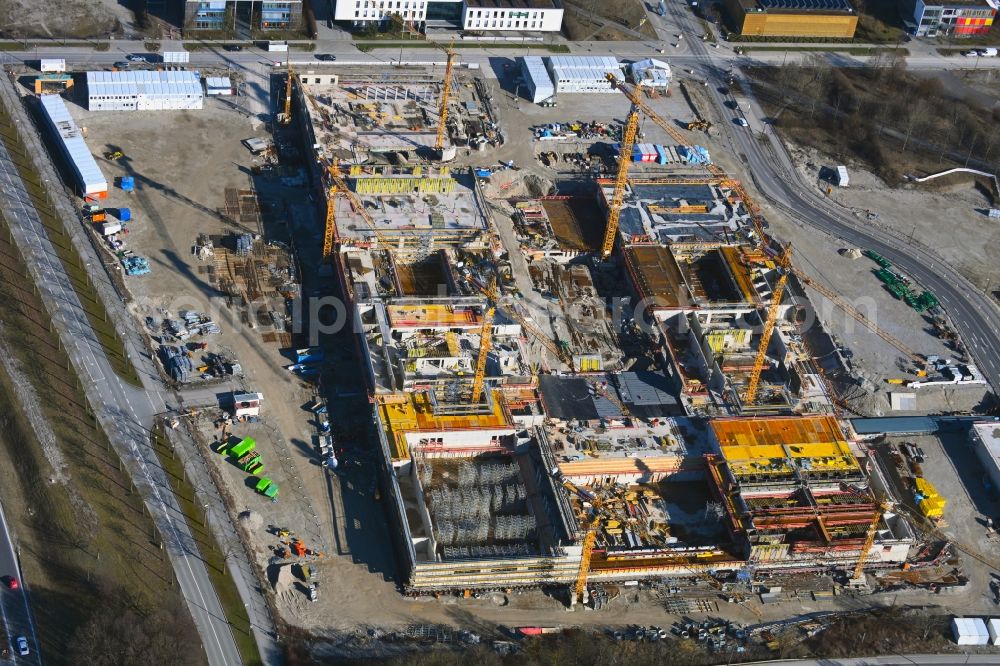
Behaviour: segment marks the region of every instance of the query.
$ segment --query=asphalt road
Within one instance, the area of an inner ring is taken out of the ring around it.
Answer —
[[[1000,386],[1000,345],[997,340],[1000,329],[1000,311],[991,299],[927,247],[861,220],[829,201],[802,180],[783,144],[770,127],[759,120],[764,115],[755,101],[752,107],[757,118],[753,125],[765,128],[765,141],[747,128],[721,123],[721,131],[728,133],[742,154],[754,182],[770,204],[803,224],[823,231],[843,240],[848,245],[872,249],[884,256],[924,287],[934,292],[949,315],[977,366],[994,389]],[[706,89],[726,117],[733,115],[724,105],[724,99],[718,88],[726,84],[726,74],[732,63],[727,61],[717,62],[714,49],[708,49],[699,39],[688,39],[692,52],[699,60],[697,70],[710,84]],[[688,35],[694,34],[689,16],[678,16],[678,23]],[[986,58],[993,64],[1000,59]]]
[[[154,385],[144,390],[125,384],[116,374],[106,356],[59,258],[51,244],[6,149],[0,145],[0,185],[4,212],[42,298],[46,303],[66,350],[78,371],[93,408],[146,503],[163,539],[163,547],[169,555],[182,592],[201,634],[204,649],[210,664],[240,664],[241,658],[204,564],[168,481],[149,443],[149,429],[153,415],[166,412],[161,387]],[[133,353],[133,357],[143,370],[144,379],[149,380],[149,367],[141,362],[145,357]],[[10,95],[9,80],[3,79],[3,94]],[[21,132],[31,151],[30,132]],[[21,109],[12,109],[16,118]],[[22,123],[31,123],[25,116]]]
[[[0,509],[0,576],[12,576],[20,582],[18,590],[10,590],[4,585],[0,585],[0,620],[2,624],[4,641],[0,644],[0,652],[5,648],[10,650],[12,663],[26,665],[42,663],[39,647],[29,603],[29,592],[20,572],[15,546],[7,525],[1,506]],[[17,655],[14,645],[15,636],[23,636],[28,640],[29,655],[23,657]]]

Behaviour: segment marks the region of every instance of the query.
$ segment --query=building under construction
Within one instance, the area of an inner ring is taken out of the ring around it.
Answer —
[[[786,568],[821,571],[836,566],[850,567],[858,561],[872,528],[876,531],[864,561],[870,566],[897,566],[906,560],[915,535],[904,519],[891,511],[883,511],[878,496],[886,496],[886,485],[873,464],[859,461],[835,418],[827,416],[715,419],[710,424],[719,452],[709,457],[710,482],[725,511],[725,522],[734,542],[741,546],[741,554],[759,569]]]

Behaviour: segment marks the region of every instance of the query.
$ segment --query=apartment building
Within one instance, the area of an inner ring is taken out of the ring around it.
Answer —
[[[418,29],[428,27],[450,27],[473,31],[557,31],[561,29],[563,10],[559,0],[337,0],[334,19],[338,21],[348,21],[357,26],[384,21],[395,14]]]
[[[968,37],[990,33],[999,6],[996,0],[968,0],[957,3],[926,3],[922,0],[916,0],[912,4],[912,9],[904,12],[905,22],[909,32],[916,36],[945,36]]]
[[[214,31],[235,30],[240,23],[254,30],[281,30],[296,29],[301,25],[302,9],[302,0],[186,0],[184,7],[185,11],[184,29],[191,31]]]

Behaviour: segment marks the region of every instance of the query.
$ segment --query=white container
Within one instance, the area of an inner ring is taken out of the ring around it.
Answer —
[[[122,232],[122,225],[118,222],[105,222],[100,225],[100,233],[104,236],[109,236],[118,233]]]
[[[952,631],[956,644],[961,645],[987,645],[990,640],[990,634],[984,621],[979,618],[953,618],[952,623]]]
[[[991,645],[995,646],[1000,645],[1000,619],[992,618],[986,622]]]
[[[187,51],[166,51],[162,53],[162,62],[167,63],[190,63],[190,53]]]
[[[39,65],[40,72],[54,72],[61,73],[66,71],[66,63],[65,59],[41,59]]]
[[[847,187],[849,184],[849,177],[848,172],[846,166],[837,166],[837,185],[840,187]]]

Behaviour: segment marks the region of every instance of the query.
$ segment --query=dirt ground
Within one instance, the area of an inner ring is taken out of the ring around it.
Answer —
[[[994,553],[1000,542],[996,535],[988,534],[984,526],[986,517],[996,517],[1000,506],[996,494],[987,490],[983,483],[985,472],[975,453],[969,445],[966,434],[957,432],[938,435],[895,437],[888,438],[887,444],[897,449],[902,442],[911,442],[924,451],[924,461],[921,465],[925,478],[934,485],[942,497],[947,500],[942,531],[962,544],[983,553]],[[962,569],[971,580],[967,589],[954,592],[945,603],[954,607],[967,608],[967,612],[995,608],[988,584],[989,574],[979,562],[961,553],[960,558]],[[912,511],[917,511],[909,488],[900,490],[900,497]]]
[[[911,184],[900,188],[890,188],[875,175],[855,165],[849,165],[850,186],[846,188],[833,188],[830,196],[832,200],[858,213],[870,210],[878,215],[877,223],[913,238],[913,242],[929,247],[954,266],[975,284],[985,287],[987,282],[1000,283],[1000,276],[992,252],[1000,241],[1000,223],[986,214],[991,205],[988,197],[976,187],[972,176],[949,176],[942,180]],[[796,148],[792,154],[802,174],[825,190],[829,183],[819,181],[819,168],[835,166],[830,160],[814,151]]]
[[[632,31],[636,31],[646,37],[655,37],[655,32],[646,18],[646,9],[642,0],[601,0],[597,2],[590,0],[573,0],[566,4],[563,26],[563,30],[568,39],[575,41],[618,41],[639,39]],[[632,30],[628,31],[616,27],[616,23]]]
[[[57,3],[39,3],[34,0],[0,0],[0,35],[20,38],[43,37],[87,38],[92,37],[104,37],[121,28],[131,29],[133,13],[118,0],[61,0]]]

